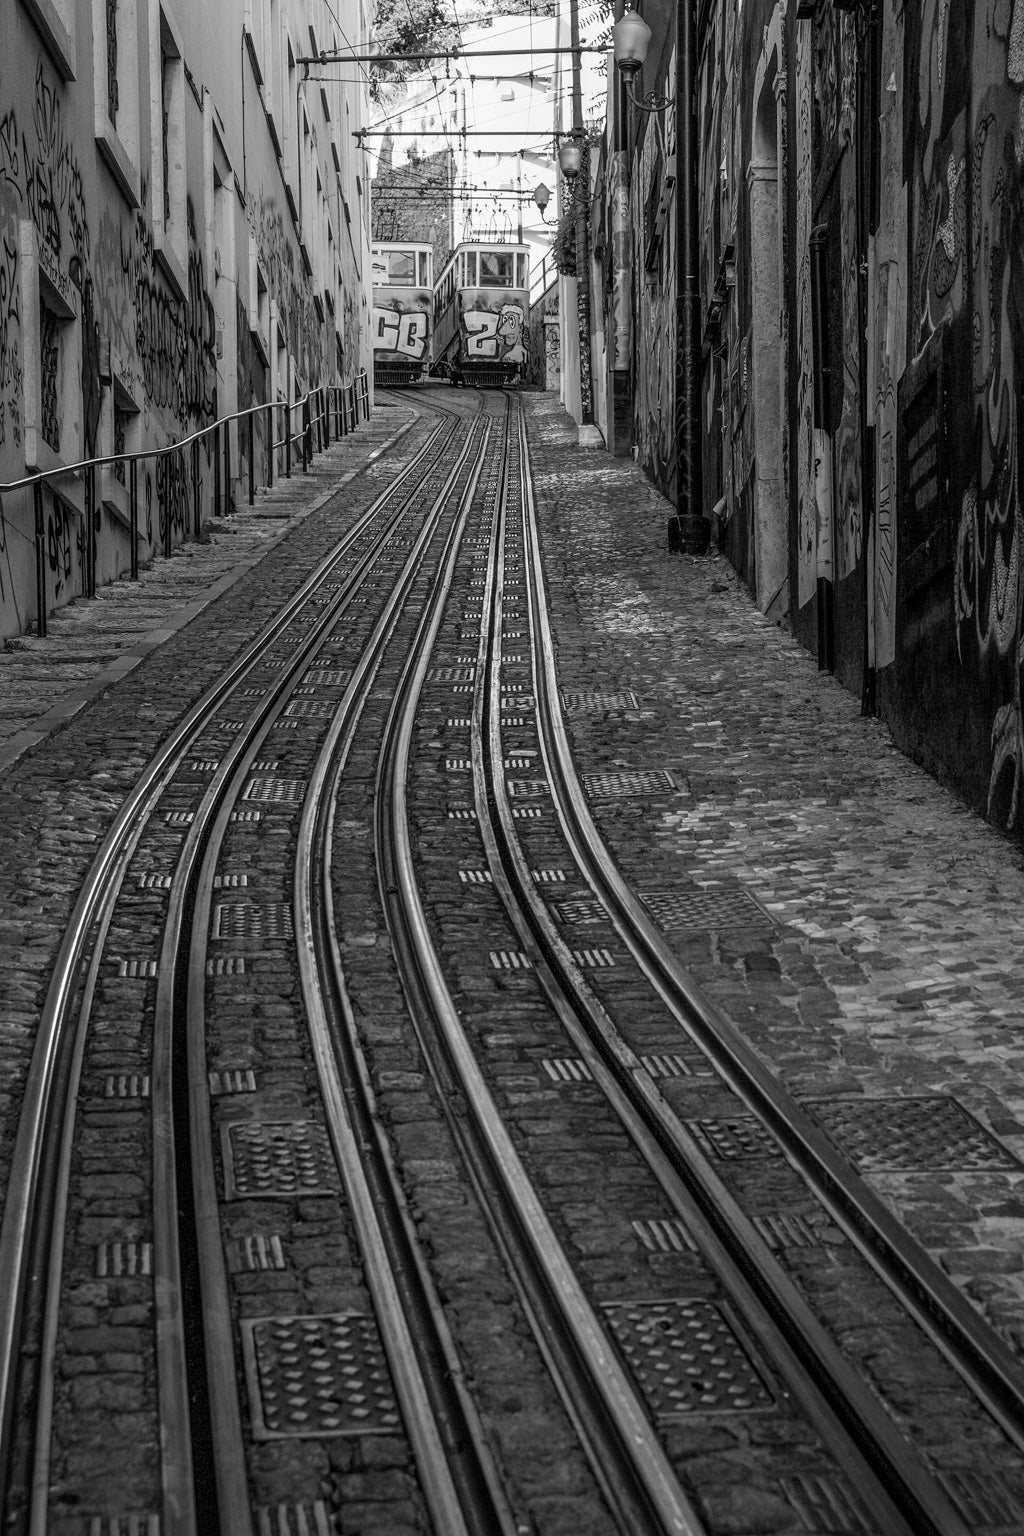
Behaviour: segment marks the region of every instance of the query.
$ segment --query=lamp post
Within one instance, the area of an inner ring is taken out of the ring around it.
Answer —
[[[694,0],[677,0],[675,104],[676,112],[676,349],[674,434],[676,453],[676,513],[669,526],[669,546],[690,553],[704,553],[708,546],[708,525],[703,513],[700,384],[701,375],[698,200],[697,195],[698,147],[695,107],[696,32]],[[651,36],[650,28],[632,8],[612,28],[615,62],[624,79],[627,98],[638,110],[651,113],[668,109],[673,98],[659,97],[652,91],[640,99],[630,86],[643,67]]]

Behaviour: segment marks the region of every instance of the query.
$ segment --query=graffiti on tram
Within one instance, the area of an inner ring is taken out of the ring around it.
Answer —
[[[420,293],[397,296],[389,291],[387,303],[375,298],[373,310],[373,346],[376,357],[387,360],[396,359],[426,363],[429,358],[432,298],[428,290]]]
[[[524,367],[528,361],[529,340],[525,307],[518,297],[514,298],[508,294],[480,288],[462,290],[462,339],[464,355],[467,361],[492,361]]]

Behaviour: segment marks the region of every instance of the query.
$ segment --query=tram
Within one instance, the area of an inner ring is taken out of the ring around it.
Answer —
[[[458,245],[438,278],[434,292],[434,370],[473,384],[501,386],[521,383],[527,375],[529,363],[529,247],[524,244],[493,242],[463,242]]]
[[[413,384],[426,375],[430,366],[433,305],[433,253],[431,244],[395,241],[373,243],[372,248],[373,353],[375,385],[382,387]]]

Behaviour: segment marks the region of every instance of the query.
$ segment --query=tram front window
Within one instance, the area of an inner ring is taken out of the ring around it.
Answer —
[[[415,253],[410,251],[399,251],[386,253],[387,279],[388,283],[393,286],[415,286],[416,280]]]
[[[480,252],[480,287],[513,287],[513,253],[487,252]]]

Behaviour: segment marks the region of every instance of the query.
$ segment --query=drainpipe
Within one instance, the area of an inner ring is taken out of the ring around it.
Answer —
[[[575,243],[576,249],[577,314],[579,327],[580,399],[581,417],[578,435],[580,445],[602,445],[603,439],[595,424],[593,407],[590,257],[590,214],[591,188],[589,144],[584,131],[582,112],[581,61],[578,0],[570,0],[570,44],[572,48],[571,102],[572,110],[571,137],[578,143],[581,152],[580,165],[574,191],[576,198]]]
[[[699,151],[695,105],[696,67],[696,0],[677,0],[676,73],[676,246],[677,260],[675,428],[676,460],[676,530],[670,530],[670,543],[685,553],[704,554],[709,544],[709,525],[703,513],[703,492],[701,422],[701,348],[700,325],[698,172]]]

